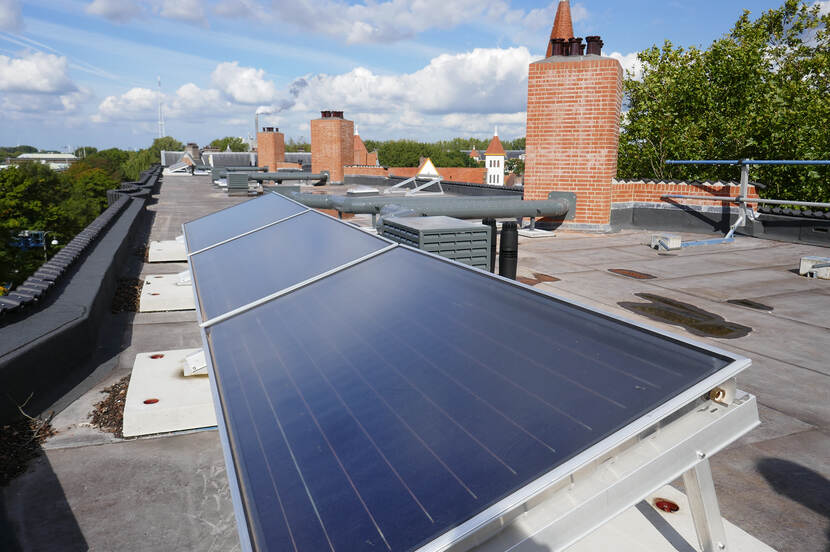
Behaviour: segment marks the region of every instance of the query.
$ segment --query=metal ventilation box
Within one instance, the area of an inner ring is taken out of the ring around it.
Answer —
[[[484,225],[445,216],[431,216],[427,217],[395,217],[383,219],[382,235],[394,241],[445,257],[481,269],[488,270],[490,265],[490,228]]]

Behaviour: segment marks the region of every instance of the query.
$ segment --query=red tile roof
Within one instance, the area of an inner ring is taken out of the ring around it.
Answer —
[[[485,155],[499,155],[506,156],[506,153],[497,135],[493,137],[487,148]]]

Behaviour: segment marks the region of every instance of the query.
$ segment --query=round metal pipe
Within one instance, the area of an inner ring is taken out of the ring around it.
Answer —
[[[278,172],[271,172],[255,173],[249,174],[249,179],[257,181],[272,181],[281,182],[287,180],[327,180],[329,175],[326,173],[312,173],[289,171],[282,171]]]
[[[365,198],[334,195],[312,194],[292,192],[285,195],[313,208],[333,209],[343,213],[366,214],[379,214],[386,205],[398,205],[423,216],[446,216],[469,219],[480,218],[498,218],[547,217],[564,218],[569,208],[568,202],[562,199],[524,201],[517,197],[504,196],[494,197],[369,197]]]

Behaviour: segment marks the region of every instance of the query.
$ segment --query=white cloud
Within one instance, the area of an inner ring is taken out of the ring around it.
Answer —
[[[0,91],[22,93],[59,94],[73,91],[77,88],[68,75],[68,62],[66,58],[40,52],[26,53],[21,58],[11,58],[0,54]]]
[[[21,6],[18,0],[0,0],[0,31],[15,31],[20,30],[23,26],[23,20],[21,10]]]
[[[160,0],[159,13],[162,17],[179,20],[193,22],[206,22],[204,9],[200,0]]]
[[[92,0],[94,1],[85,7],[85,11],[89,14],[99,16],[118,23],[126,23],[132,19],[142,15],[142,8],[132,0]]]
[[[211,80],[214,86],[235,102],[245,104],[259,104],[270,103],[277,99],[277,89],[274,83],[265,79],[265,70],[239,66],[238,61],[230,62],[220,63],[212,73]]]
[[[254,19],[265,20],[272,19],[267,9],[259,4],[254,0],[221,0],[214,8],[214,13],[222,17],[233,18],[241,18],[248,17]]]
[[[626,75],[632,74],[634,79],[638,80],[642,79],[643,73],[643,64],[638,58],[638,53],[634,52],[635,53],[622,54],[618,52],[614,52],[607,55],[610,57],[616,59],[620,62]]]
[[[299,90],[296,94],[298,110],[311,111],[325,107],[374,112],[393,112],[409,109],[415,112],[438,114],[461,113],[515,112],[524,110],[526,102],[528,65],[533,60],[530,52],[524,47],[507,49],[477,49],[463,54],[444,54],[435,58],[425,67],[413,73],[396,75],[379,75],[361,67],[344,74],[332,76],[322,74],[305,78],[293,83]]]
[[[118,122],[135,121],[151,121],[157,119],[159,100],[162,101],[165,118],[201,122],[210,117],[221,118],[238,112],[245,108],[233,104],[224,99],[217,89],[202,89],[191,82],[180,87],[175,94],[167,95],[152,89],[136,87],[119,96],[109,96],[101,102],[92,120],[97,123],[112,121]]]
[[[198,0],[94,0],[86,5],[85,10],[88,14],[99,16],[117,23],[125,23],[135,19],[142,18],[152,15],[203,25],[207,23],[202,2]]]

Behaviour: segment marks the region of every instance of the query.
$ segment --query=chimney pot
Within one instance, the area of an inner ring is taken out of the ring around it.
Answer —
[[[552,44],[552,56],[562,56],[568,53],[565,48],[566,40],[561,38],[555,38],[551,40]]]
[[[329,118],[332,116],[332,112],[330,111],[321,111],[321,117],[324,118]]]
[[[578,56],[582,55],[582,37],[576,37],[569,40],[569,55],[574,56]]]
[[[604,44],[600,36],[590,36],[586,38],[587,42],[587,55],[601,55]]]

